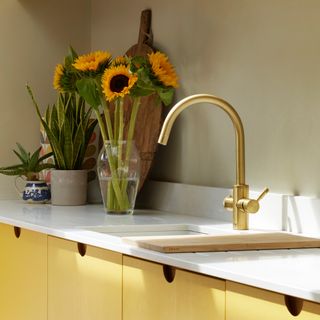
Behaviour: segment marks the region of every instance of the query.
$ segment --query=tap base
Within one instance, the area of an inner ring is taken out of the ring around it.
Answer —
[[[244,184],[242,185],[234,185],[233,190],[233,229],[238,230],[248,230],[249,226],[248,217],[248,213],[247,213],[237,206],[237,202],[238,203],[240,199],[247,199],[249,195],[249,186]]]

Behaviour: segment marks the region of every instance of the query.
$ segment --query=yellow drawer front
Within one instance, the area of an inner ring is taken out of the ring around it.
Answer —
[[[226,288],[226,320],[268,320],[272,319],[279,320],[320,320],[320,305],[299,299],[290,297],[285,297],[284,295],[256,288],[227,281]]]
[[[122,298],[122,255],[114,252],[90,246],[86,246],[86,251],[83,257],[78,253],[78,244],[74,242],[52,237],[48,237],[48,320],[104,320],[108,319],[117,320],[121,320]]]
[[[20,233],[19,238],[15,237],[14,227],[8,225],[0,224],[0,319],[7,320],[44,320],[47,316],[47,236],[39,233],[30,231],[23,229],[17,229]]]
[[[207,320],[225,320],[225,283],[224,281],[181,270],[176,270],[173,281],[169,283],[164,276],[163,266],[159,264],[142,260],[135,258],[124,256],[123,273],[123,320],[191,320],[198,319]]]

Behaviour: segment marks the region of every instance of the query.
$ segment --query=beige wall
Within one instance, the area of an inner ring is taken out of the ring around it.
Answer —
[[[316,0],[161,0],[90,0],[58,0],[54,1],[32,0],[0,0],[0,37],[2,46],[0,52],[0,92],[1,96],[0,139],[0,165],[10,164],[15,158],[11,151],[17,141],[32,149],[38,145],[38,122],[24,87],[26,81],[31,84],[42,105],[54,101],[54,92],[51,88],[52,70],[64,55],[68,44],[72,44],[81,52],[87,51],[91,45],[93,49],[109,49],[114,55],[122,53],[137,40],[140,12],[143,8],[151,8],[153,12],[154,45],[168,53],[180,76],[181,82],[176,99],[195,93],[211,93],[225,98],[237,109],[244,123],[246,138],[247,181],[255,190],[267,185],[275,192],[320,196],[320,149],[317,144],[320,133],[320,57],[320,1]],[[197,105],[185,111],[177,120],[167,147],[160,147],[152,174],[153,178],[179,182],[212,186],[231,186],[234,181],[234,135],[231,123],[223,112],[210,106]],[[11,179],[0,175],[0,199],[16,197]],[[93,10],[90,24],[90,2]]]
[[[140,11],[145,8],[153,9],[153,28],[155,45],[168,53],[180,76],[181,84],[177,94],[178,99],[194,93],[211,93],[224,98],[235,106],[243,121],[246,135],[246,162],[247,181],[255,190],[267,185],[275,192],[320,196],[320,148],[318,142],[320,134],[320,0],[186,0],[182,1],[162,0],[132,0],[114,1],[92,0],[93,7],[92,24],[92,48],[109,49],[115,54],[123,53],[137,38]],[[231,186],[234,182],[234,135],[231,123],[223,112],[210,106],[197,105],[183,112],[176,123],[167,147],[160,147],[151,177],[165,180],[211,186]]]
[[[55,101],[55,93],[52,87],[52,79],[54,66],[62,59],[66,52],[66,48],[71,44],[83,51],[90,49],[90,0],[57,0],[53,1],[43,0],[0,0],[0,93],[1,101],[0,108],[1,112],[0,123],[0,166],[13,164],[15,157],[12,151],[17,141],[30,150],[35,150],[39,145],[39,123],[25,88],[27,82],[31,85],[40,103],[43,107]],[[0,199],[11,199],[16,197],[12,178],[0,175]]]

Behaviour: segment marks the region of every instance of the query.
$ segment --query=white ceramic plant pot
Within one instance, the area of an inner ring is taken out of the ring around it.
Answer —
[[[51,170],[51,201],[52,205],[59,205],[72,206],[83,205],[87,203],[87,170]]]

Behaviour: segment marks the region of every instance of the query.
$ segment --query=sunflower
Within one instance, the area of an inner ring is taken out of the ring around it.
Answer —
[[[109,52],[103,51],[96,51],[89,54],[79,56],[72,65],[73,65],[73,67],[79,71],[83,71],[84,72],[88,71],[99,72],[100,67],[101,67],[108,64],[111,58],[111,56]]]
[[[58,64],[55,69],[53,83],[54,90],[55,89],[61,92],[63,91],[63,89],[61,84],[61,80],[64,74],[64,72],[65,70],[63,65],[62,64]]]
[[[119,97],[123,97],[130,93],[131,88],[133,87],[137,80],[137,76],[131,73],[127,67],[122,65],[111,67],[106,69],[102,77],[102,88],[106,98],[109,102]]]
[[[128,67],[129,63],[129,59],[125,56],[119,56],[117,57],[112,61],[111,66],[113,67],[118,66],[122,66],[120,65],[127,67]]]
[[[76,91],[76,81],[79,79],[76,73],[72,70],[66,65],[58,64],[55,69],[53,83],[53,88],[62,93],[63,92],[72,92]]]
[[[169,61],[167,56],[161,52],[158,52],[154,53],[148,54],[148,58],[153,72],[156,77],[162,84],[166,86],[170,86],[175,88],[178,87],[178,78],[173,66],[172,65]]]

